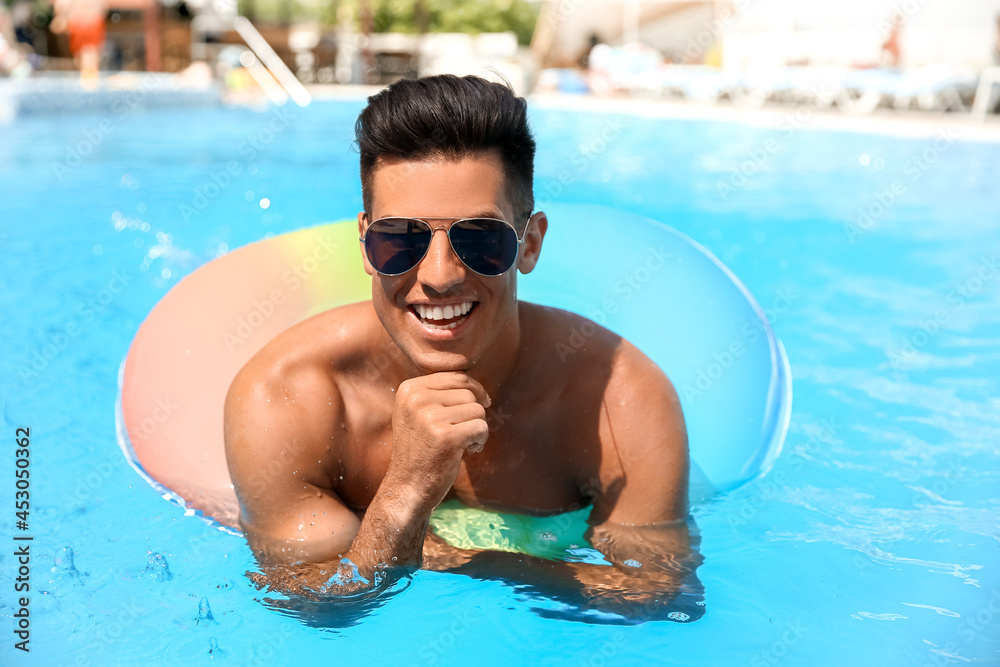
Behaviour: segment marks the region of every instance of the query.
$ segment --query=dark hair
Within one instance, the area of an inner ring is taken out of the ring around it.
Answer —
[[[373,197],[373,177],[379,158],[390,157],[417,159],[436,157],[455,159],[478,153],[496,151],[503,162],[506,193],[518,219],[514,224],[520,228],[534,210],[532,182],[535,143],[528,125],[525,99],[516,96],[510,87],[475,76],[438,75],[414,80],[400,80],[368,99],[368,104],[356,120],[355,131],[360,157],[360,168],[364,209],[370,214]]]

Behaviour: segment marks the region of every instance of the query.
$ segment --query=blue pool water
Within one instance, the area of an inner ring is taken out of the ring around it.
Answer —
[[[0,126],[0,317],[3,453],[0,471],[1,615],[14,613],[14,435],[16,427],[31,427],[31,655],[21,655],[7,626],[0,630],[0,664],[221,664],[344,663],[508,665],[529,660],[550,664],[933,665],[1000,662],[1000,234],[1000,142],[958,140],[946,125],[915,138],[817,129],[810,113],[760,117],[755,124],[650,118],[622,113],[573,112],[540,105],[532,115],[539,142],[536,190],[538,202],[594,202],[663,220],[708,247],[742,279],[769,315],[791,361],[795,399],[786,449],[766,478],[693,508],[700,532],[707,614],[691,624],[594,625],[541,617],[532,607],[544,606],[502,583],[422,571],[371,615],[313,627],[263,598],[243,574],[254,565],[243,539],[213,529],[160,497],[125,463],[116,443],[114,408],[119,365],[142,318],[178,279],[226,250],[297,227],[353,215],[361,205],[351,127],[362,102],[323,102],[287,112],[227,109],[27,118]],[[170,569],[151,561],[159,553]]]

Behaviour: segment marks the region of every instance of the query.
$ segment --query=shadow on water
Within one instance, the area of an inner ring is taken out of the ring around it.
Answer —
[[[336,630],[345,629],[358,625],[408,588],[412,581],[410,576],[402,576],[388,586],[351,596],[328,597],[323,599],[309,599],[298,596],[268,596],[260,599],[266,606],[284,615],[297,620],[307,627],[326,630]]]
[[[670,552],[662,549],[662,542],[643,541],[640,535],[629,544],[629,558],[623,560],[612,548],[608,550],[615,565],[548,561],[525,555],[506,552],[482,552],[464,565],[451,571],[477,579],[498,581],[510,587],[533,613],[543,618],[602,625],[636,625],[653,621],[689,623],[699,620],[706,614],[704,587],[697,575],[697,568],[705,561],[698,550],[699,538],[695,529],[681,551]],[[646,570],[636,577],[639,567],[632,567],[641,561]]]

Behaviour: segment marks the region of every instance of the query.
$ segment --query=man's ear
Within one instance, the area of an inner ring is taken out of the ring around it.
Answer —
[[[518,270],[524,274],[530,273],[534,268],[538,260],[547,228],[547,218],[544,212],[539,211],[532,215],[528,222],[521,250],[521,255],[518,261]]]
[[[362,211],[359,212],[357,217],[358,221],[358,227],[359,247],[363,260],[364,268],[367,274],[374,275],[374,270],[369,261],[364,248],[364,244],[360,241],[364,233],[366,217],[366,213]]]

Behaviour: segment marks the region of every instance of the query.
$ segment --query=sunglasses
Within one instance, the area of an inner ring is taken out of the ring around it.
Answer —
[[[426,220],[449,220],[454,218],[423,218],[385,217],[372,222],[365,230],[361,240],[370,263],[377,272],[386,276],[398,276],[414,268],[426,255],[434,233],[438,230],[445,230],[453,251],[469,270],[483,276],[499,276],[509,270],[516,260],[519,245],[524,241],[523,236],[519,237],[514,227],[506,221],[490,218],[470,218],[457,220],[449,227],[431,227]]]

